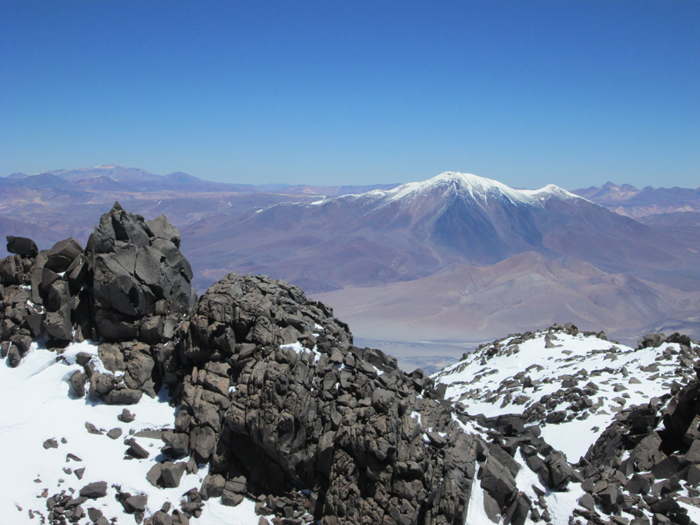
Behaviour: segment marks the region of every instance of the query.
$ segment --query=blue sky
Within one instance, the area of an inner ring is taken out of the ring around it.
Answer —
[[[358,184],[422,180],[447,170],[471,172],[518,187],[539,187],[551,182],[570,189],[613,181],[643,185],[700,187],[700,2],[694,1],[406,1],[146,1],[60,1],[7,0],[0,3],[0,175],[115,163],[163,174],[181,170],[208,180],[249,183]]]

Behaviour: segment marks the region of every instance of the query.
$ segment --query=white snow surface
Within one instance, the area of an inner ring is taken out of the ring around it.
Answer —
[[[484,501],[483,490],[480,485],[480,480],[475,476],[472,482],[471,486],[469,503],[468,504],[465,525],[488,525],[492,523],[489,518],[484,509]],[[479,469],[479,465],[475,464],[475,471]]]
[[[576,463],[623,408],[649,402],[650,398],[668,393],[674,379],[682,383],[695,375],[691,367],[685,371],[687,378],[676,376],[676,370],[680,365],[679,345],[664,343],[660,348],[646,348],[638,350],[590,335],[570,335],[564,332],[552,332],[554,348],[545,348],[545,332],[538,332],[534,338],[519,344],[510,344],[514,337],[504,340],[498,354],[488,357],[488,347],[469,355],[466,359],[448,367],[434,376],[437,382],[447,385],[446,397],[465,406],[469,415],[483,414],[488,417],[512,413],[520,414],[543,397],[565,389],[562,382],[574,375],[578,378],[577,388],[584,389],[590,381],[597,386],[599,392],[589,397],[595,406],[576,412],[565,402],[556,407],[557,411],[566,410],[568,420],[558,424],[541,423],[543,437],[550,445],[566,454],[569,462]],[[519,374],[529,376],[533,383],[533,387],[525,387],[515,378]],[[580,370],[586,371],[586,376],[582,378]]]
[[[678,501],[679,505],[687,510],[687,515],[692,521],[696,523],[700,523],[700,508],[696,507],[691,504],[683,502],[684,501]]]
[[[107,481],[109,489],[106,497],[85,502],[82,506],[86,510],[91,507],[99,508],[108,519],[118,518],[117,523],[135,523],[133,516],[125,514],[121,505],[115,498],[116,490],[112,485],[120,485],[123,492],[148,495],[147,517],[159,510],[167,500],[177,509],[183,494],[194,487],[199,488],[208,468],[201,468],[197,474],[185,474],[178,488],[160,489],[153,486],[146,480],[146,474],[160,455],[161,440],[135,438],[151,455],[145,460],[124,460],[124,453],[128,446],[124,444],[130,433],[146,429],[173,428],[175,409],[168,404],[167,395],[153,400],[145,395],[138,404],[127,407],[137,418],[131,423],[123,423],[116,418],[125,407],[107,405],[98,400],[74,397],[69,391],[68,378],[77,370],[83,369],[75,361],[78,351],[90,353],[97,368],[104,369],[97,355],[97,345],[87,342],[69,345],[62,356],[33,344],[17,369],[0,362],[0,448],[3,471],[0,477],[0,514],[5,524],[39,523],[38,517],[30,520],[29,511],[38,511],[46,517],[46,497],[39,497],[45,489],[50,497],[64,490],[77,492],[84,486],[95,481]],[[235,508],[223,506],[217,498],[206,502],[201,518],[191,520],[192,524],[221,525],[254,525],[258,523],[253,501],[246,500]],[[106,435],[88,434],[85,425],[87,421],[106,431],[118,427],[124,432],[120,438],[113,440]],[[64,472],[64,468],[74,470],[85,467],[83,479],[79,480],[74,473]],[[43,448],[43,442],[52,438],[58,442],[58,448]],[[83,460],[79,462],[66,458],[70,452]],[[91,522],[86,517],[78,522],[85,525]]]
[[[314,364],[318,363],[321,357],[321,353],[318,351],[316,346],[311,350],[307,348],[297,341],[298,342],[279,346],[280,348],[287,349],[291,349],[298,355],[302,353],[308,353],[314,356]]]

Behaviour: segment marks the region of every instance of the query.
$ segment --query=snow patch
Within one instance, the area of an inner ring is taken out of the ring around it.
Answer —
[[[648,402],[651,397],[666,395],[673,380],[684,380],[675,374],[679,366],[680,346],[676,343],[665,343],[659,348],[643,348],[638,350],[594,336],[557,331],[552,333],[540,332],[531,339],[514,343],[515,336],[499,342],[498,347],[490,344],[434,375],[436,382],[447,385],[446,398],[463,404],[470,415],[482,414],[488,417],[514,413],[521,414],[545,396],[559,396],[570,387],[564,384],[568,377],[575,379],[575,388],[585,390],[590,382],[596,393],[586,396],[595,405],[587,408],[572,410],[564,400],[553,410],[566,412],[566,420],[557,424],[541,422],[543,438],[555,448],[565,453],[569,462],[575,463],[614,420],[617,413],[623,408]],[[689,378],[695,374],[691,368],[685,371]],[[525,376],[529,378],[531,387],[522,380]],[[547,346],[547,336],[552,344]]]
[[[92,354],[92,363],[105,370],[97,355],[97,345],[88,342],[70,344],[60,356],[33,343],[17,369],[0,362],[0,452],[3,458],[3,474],[0,478],[0,514],[8,524],[37,524],[37,519],[31,520],[28,513],[31,509],[47,516],[45,497],[38,497],[45,489],[49,496],[71,488],[76,492],[91,482],[107,481],[109,489],[106,497],[87,502],[84,507],[98,507],[108,519],[116,517],[119,523],[132,523],[133,517],[125,514],[122,506],[115,498],[114,484],[133,494],[148,495],[147,516],[159,510],[167,500],[177,509],[183,493],[200,486],[209,469],[205,466],[196,474],[185,474],[178,488],[160,489],[152,486],[146,479],[146,474],[160,455],[161,441],[139,438],[135,440],[151,454],[146,460],[124,460],[125,445],[123,440],[133,431],[173,427],[175,409],[169,405],[167,395],[161,394],[156,400],[144,395],[139,403],[127,408],[137,416],[132,423],[123,423],[116,418],[125,407],[108,405],[89,397],[77,398],[71,393],[67,380],[75,372],[83,368],[75,362],[79,351]],[[246,500],[236,508],[226,507],[211,498],[205,505],[201,520],[192,520],[193,525],[256,524],[259,520],[254,511],[254,502]],[[107,436],[87,433],[86,421],[103,430],[121,428],[122,436],[114,441]],[[43,448],[43,442],[55,438],[59,448]],[[85,467],[83,479],[79,480],[73,471]],[[74,461],[67,458],[68,453],[74,454],[83,461]]]
[[[465,525],[490,525],[492,523],[485,511],[484,504],[483,490],[480,485],[480,481],[475,475],[471,485],[470,493],[470,497],[467,510]],[[478,471],[479,467],[478,463],[475,462],[474,472]]]

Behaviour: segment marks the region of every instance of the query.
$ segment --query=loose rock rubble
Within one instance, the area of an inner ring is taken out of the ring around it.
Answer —
[[[614,423],[606,429],[579,464],[586,480],[585,489],[592,497],[588,497],[587,512],[579,512],[580,516],[597,523],[602,522],[599,512],[617,515],[626,512],[636,517],[632,521],[640,524],[653,522],[686,524],[691,522],[683,503],[696,506],[700,503],[698,486],[700,481],[700,383],[696,378],[673,395],[668,394],[655,401],[619,412]]]
[[[352,334],[327,305],[309,300],[298,287],[263,276],[227,275],[197,300],[190,284],[192,269],[179,251],[179,234],[163,216],[149,222],[116,206],[100,220],[84,251],[72,238],[41,252],[31,240],[8,236],[8,251],[15,254],[0,261],[1,349],[8,366],[18,367],[35,339],[60,358],[68,343],[85,339],[99,341],[96,356],[85,352],[74,357],[81,368],[67,377],[71,396],[128,406],[166,390],[177,411],[171,427],[127,433],[123,428],[138,418],[126,408],[104,429],[85,422],[86,431],[123,444],[125,460],[156,460],[146,477],[154,487],[178,488],[184,475],[208,468],[200,487],[185,491],[179,504],[148,510],[148,496],[110,488],[126,514],[149,525],[190,523],[213,498],[230,507],[252,499],[261,523],[314,523],[452,524],[488,520],[494,523],[648,523],[690,523],[685,505],[696,505],[700,478],[700,388],[694,367],[699,348],[685,336],[648,335],[633,351],[606,339],[604,334],[580,333],[573,325],[555,326],[546,331],[512,336],[485,346],[432,378],[400,370],[395,359],[376,349],[354,347]],[[110,522],[97,507],[84,509],[89,500],[108,496],[109,480],[84,485],[77,495],[66,491],[46,497],[48,523]],[[552,430],[583,422],[589,425],[591,447],[579,461],[550,445]],[[58,448],[57,439],[47,436],[44,449]],[[159,443],[159,455],[144,445],[149,439]],[[63,470],[80,478],[85,469]],[[595,349],[580,342],[595,339]],[[535,344],[540,358],[529,354]]]
[[[472,429],[512,452],[516,449],[548,489],[556,489],[557,480],[579,483],[582,492],[572,513],[572,523],[691,523],[684,505],[699,506],[698,478],[688,476],[693,465],[691,447],[696,436],[700,435],[700,404],[695,408],[695,390],[700,391],[696,375],[700,367],[695,364],[700,354],[700,347],[686,336],[650,334],[641,339],[635,349],[608,341],[603,333],[580,333],[576,327],[554,325],[548,331],[514,335],[484,346],[435,376],[436,381],[472,423]],[[541,439],[539,434],[567,449],[575,463]],[[536,523],[544,514],[531,513],[530,519]],[[534,440],[528,429],[538,429]]]

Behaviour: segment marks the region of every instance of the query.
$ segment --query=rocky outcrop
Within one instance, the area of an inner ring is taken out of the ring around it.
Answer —
[[[73,393],[80,396],[85,394],[85,381],[89,379],[89,392],[111,404],[134,404],[144,392],[154,398],[164,377],[161,364],[166,345],[174,336],[178,325],[197,300],[190,283],[191,268],[178,249],[180,240],[178,231],[162,216],[150,221],[125,211],[117,204],[102,217],[84,251],[74,239],[57,242],[50,250],[38,251],[32,240],[8,236],[8,251],[16,253],[0,261],[0,298],[3,310],[1,336],[3,353],[10,366],[17,366],[34,339],[45,339],[48,348],[61,348],[72,342],[87,338],[100,342],[99,355],[108,373],[101,373],[85,360],[85,377],[79,374],[70,379]]]
[[[190,494],[185,514],[194,515],[209,497],[220,497],[225,505],[237,505],[246,495],[258,498],[260,514],[322,520],[326,523],[463,523],[478,456],[485,460],[486,445],[462,431],[450,408],[420,370],[407,374],[399,370],[395,360],[378,350],[355,348],[347,326],[333,317],[330,307],[306,299],[300,288],[262,276],[242,277],[231,274],[212,287],[198,303],[190,285],[191,269],[179,250],[179,234],[163,217],[149,222],[116,206],[103,215],[84,251],[73,239],[57,243],[51,250],[36,252],[30,240],[11,239],[8,246],[19,253],[2,261],[3,346],[12,365],[18,364],[34,338],[44,338],[48,347],[59,347],[87,337],[100,342],[98,351],[101,370],[89,356],[81,361],[85,372],[75,372],[69,379],[72,395],[92,395],[112,404],[134,404],[145,393],[152,396],[165,384],[180,407],[173,430],[163,433],[165,462],[152,468],[148,478],[157,486],[177,486],[183,473],[206,461],[212,466],[198,494]],[[139,445],[131,438],[127,454],[139,458]],[[512,499],[510,495],[500,498],[504,506]]]
[[[179,250],[180,239],[179,232],[162,216],[152,221],[145,221],[143,217],[126,212],[116,203],[111,211],[101,217],[99,225],[89,239],[85,252],[91,271],[90,288],[95,326],[100,337],[112,341],[127,341],[138,340],[152,345],[172,337],[177,321],[177,315],[187,313],[195,304],[196,296],[190,284],[192,272],[189,264]]]
[[[231,274],[215,285],[200,299],[195,314],[184,324],[178,352],[191,367],[177,394],[181,402],[173,436],[167,436],[165,451],[193,454],[197,462],[208,461],[212,467],[201,489],[204,498],[221,496],[224,503],[235,504],[246,494],[265,496],[262,512],[290,516],[306,514],[327,523],[463,523],[478,450],[477,440],[460,430],[449,409],[419,370],[410,375],[399,370],[395,360],[378,350],[354,348],[348,327],[334,318],[328,306],[307,300],[299,288],[264,277],[242,277]],[[301,489],[304,498],[293,495]]]

